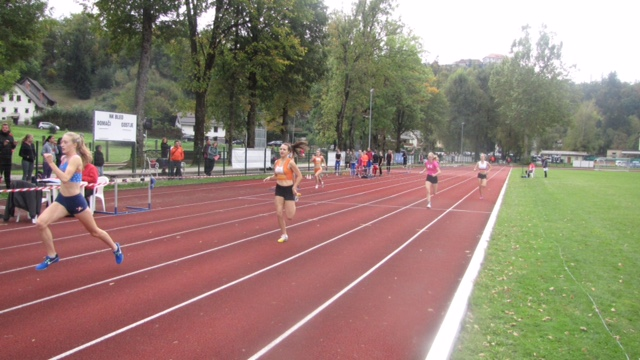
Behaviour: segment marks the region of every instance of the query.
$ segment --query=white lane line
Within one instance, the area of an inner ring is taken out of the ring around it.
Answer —
[[[481,269],[486,251],[507,187],[511,170],[510,170],[493,210],[472,258],[458,287],[437,334],[433,341],[425,360],[434,360],[449,359],[455,343],[457,340],[464,317],[468,307],[468,302],[473,290],[474,284]]]
[[[463,201],[474,193],[477,189],[474,189],[432,221],[396,249],[350,284],[337,293],[323,304],[310,313],[301,320],[278,337],[265,347],[249,358],[251,360],[257,359],[268,352],[309,321],[351,289],[380,267],[407,246],[439,220],[451,211]],[[420,200],[395,211],[388,215],[391,215],[410,208],[418,203],[424,202],[424,198]],[[387,216],[383,216],[382,218],[376,219],[362,226],[368,226]]]

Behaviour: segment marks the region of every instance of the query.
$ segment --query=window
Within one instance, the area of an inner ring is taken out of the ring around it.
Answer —
[[[25,108],[25,114],[29,114],[29,108]]]
[[[218,127],[216,126],[215,125],[213,129],[214,133],[217,133],[218,131]]]
[[[14,113],[18,113],[18,108],[14,108],[14,112],[13,110]]]
[[[27,100],[30,105],[32,102],[32,100],[30,98]]]
[[[14,97],[14,94],[9,94],[9,101],[13,101]]]
[[[17,95],[16,97],[16,101],[19,102],[21,102],[21,95]]]
[[[4,107],[2,107],[2,113],[6,113],[6,108]]]

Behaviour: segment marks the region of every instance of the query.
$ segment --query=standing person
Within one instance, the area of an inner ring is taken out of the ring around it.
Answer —
[[[207,138],[206,143],[203,150],[204,166],[204,171],[205,175],[210,176],[213,168],[213,161],[214,161],[212,156],[210,156],[209,151],[212,147],[211,143],[211,139]]]
[[[168,139],[165,137],[162,138],[161,147],[161,162],[160,162],[162,169],[161,175],[167,175],[167,171],[169,160],[170,145],[168,143]]]
[[[61,144],[62,138],[58,138],[57,142],[56,143],[56,166],[60,166],[62,159],[63,153]]]
[[[267,181],[275,178],[277,182],[275,190],[275,201],[276,213],[281,231],[281,235],[277,242],[282,243],[288,241],[285,216],[288,220],[292,220],[296,211],[295,201],[301,194],[297,192],[298,186],[302,179],[302,175],[296,163],[292,160],[293,154],[300,154],[300,151],[306,146],[306,142],[298,142],[294,144],[284,143],[280,146],[279,154],[280,158],[274,164],[274,175],[267,177],[262,181]]]
[[[403,168],[407,169],[407,164],[408,156],[406,150],[403,149],[402,152]]]
[[[340,175],[341,161],[341,152],[339,148],[336,148],[335,167],[335,174],[336,176]]]
[[[84,168],[83,164],[90,164],[92,160],[91,153],[84,143],[84,139],[76,133],[68,132],[62,138],[61,145],[64,157],[59,168],[55,163],[53,154],[46,154],[45,159],[51,167],[53,172],[61,182],[60,192],[53,203],[45,209],[43,213],[37,218],[36,226],[46,250],[47,255],[42,263],[36,266],[36,270],[45,270],[52,264],[59,261],[59,257],[54,247],[53,236],[49,226],[53,222],[68,215],[74,215],[92,236],[101,240],[112,250],[117,264],[121,264],[124,257],[119,244],[114,242],[108,233],[98,227],[81,191],[82,172]]]
[[[57,159],[58,157],[58,149],[56,139],[53,135],[49,135],[46,139],[42,149],[43,161],[43,178],[51,178],[52,170],[50,166],[44,159],[46,156],[46,154],[51,154],[55,157],[56,161],[56,165],[58,165]]]
[[[428,154],[427,161],[425,161],[425,169],[420,172],[421,175],[425,171],[427,172],[426,183],[425,181],[427,204],[427,208],[431,208],[431,194],[432,186],[436,186],[438,182],[438,176],[441,171],[438,163],[435,159],[434,153],[430,152]]]
[[[312,163],[314,164],[314,169],[315,183],[316,183],[315,187],[317,190],[320,184],[323,188],[324,186],[324,181],[322,180],[323,164],[326,166],[326,162],[324,157],[320,149],[318,149],[312,159]]]
[[[11,180],[12,158],[13,152],[17,145],[17,143],[14,138],[10,130],[9,123],[3,123],[1,128],[0,135],[0,172],[4,178],[6,187],[8,190],[10,187]]]
[[[94,159],[93,164],[96,168],[98,172],[99,176],[104,176],[104,155],[101,150],[102,150],[102,146],[100,145],[96,145],[94,153]]]
[[[486,156],[483,152],[480,156],[480,160],[476,164],[473,171],[479,171],[477,176],[478,180],[478,188],[480,196],[480,199],[483,199],[483,190],[486,186],[487,180],[487,175],[491,168],[491,164],[486,160]]]
[[[547,178],[548,170],[548,158],[546,157],[545,156],[542,160],[542,165],[544,173],[544,177]]]
[[[345,171],[347,171],[351,172],[351,164],[353,161],[353,156],[352,151],[351,149],[347,149],[345,153]]]
[[[361,170],[361,172],[360,176],[364,176],[368,178],[369,174],[368,165],[370,164],[370,160],[366,152],[363,152],[360,158],[360,162],[359,166]]]
[[[384,158],[383,151],[379,151],[378,158],[378,168],[379,176],[382,176],[382,170]]]
[[[182,164],[181,164],[184,160],[184,151],[181,145],[181,141],[176,140],[173,147],[170,149],[171,172],[170,176],[174,176],[181,177],[182,175]]]
[[[36,156],[36,152],[35,147],[33,143],[34,138],[32,134],[27,134],[23,139],[19,152],[19,156],[22,157],[22,168],[23,172],[22,179],[24,181],[31,181],[33,173],[34,167],[34,161]]]
[[[367,169],[367,175],[368,177],[372,175],[373,158],[374,152],[369,148],[367,148],[367,152],[366,153],[368,160],[366,165]]]
[[[216,161],[220,158],[218,146],[218,142],[216,141],[215,140],[209,150],[209,155],[213,161],[211,166],[211,170],[212,172],[215,167]]]
[[[386,162],[387,174],[389,175],[391,170],[391,166],[393,159],[393,154],[392,150],[388,150],[387,154],[386,155]]]

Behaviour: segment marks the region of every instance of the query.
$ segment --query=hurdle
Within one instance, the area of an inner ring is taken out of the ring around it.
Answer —
[[[155,185],[155,178],[152,176],[140,176],[142,177],[122,178],[113,177],[113,182],[110,182],[109,185],[114,184],[114,212],[104,211],[93,211],[96,213],[114,215],[123,215],[137,213],[141,212],[150,211],[152,207],[152,200],[151,191]],[[148,200],[147,207],[143,207],[125,206],[126,211],[119,211],[118,202],[118,184],[142,183],[140,182],[146,182],[147,186]]]

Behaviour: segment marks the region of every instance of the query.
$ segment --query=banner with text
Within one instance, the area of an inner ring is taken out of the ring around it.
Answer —
[[[117,141],[136,142],[137,115],[98,111],[95,111],[94,120],[94,141]]]

